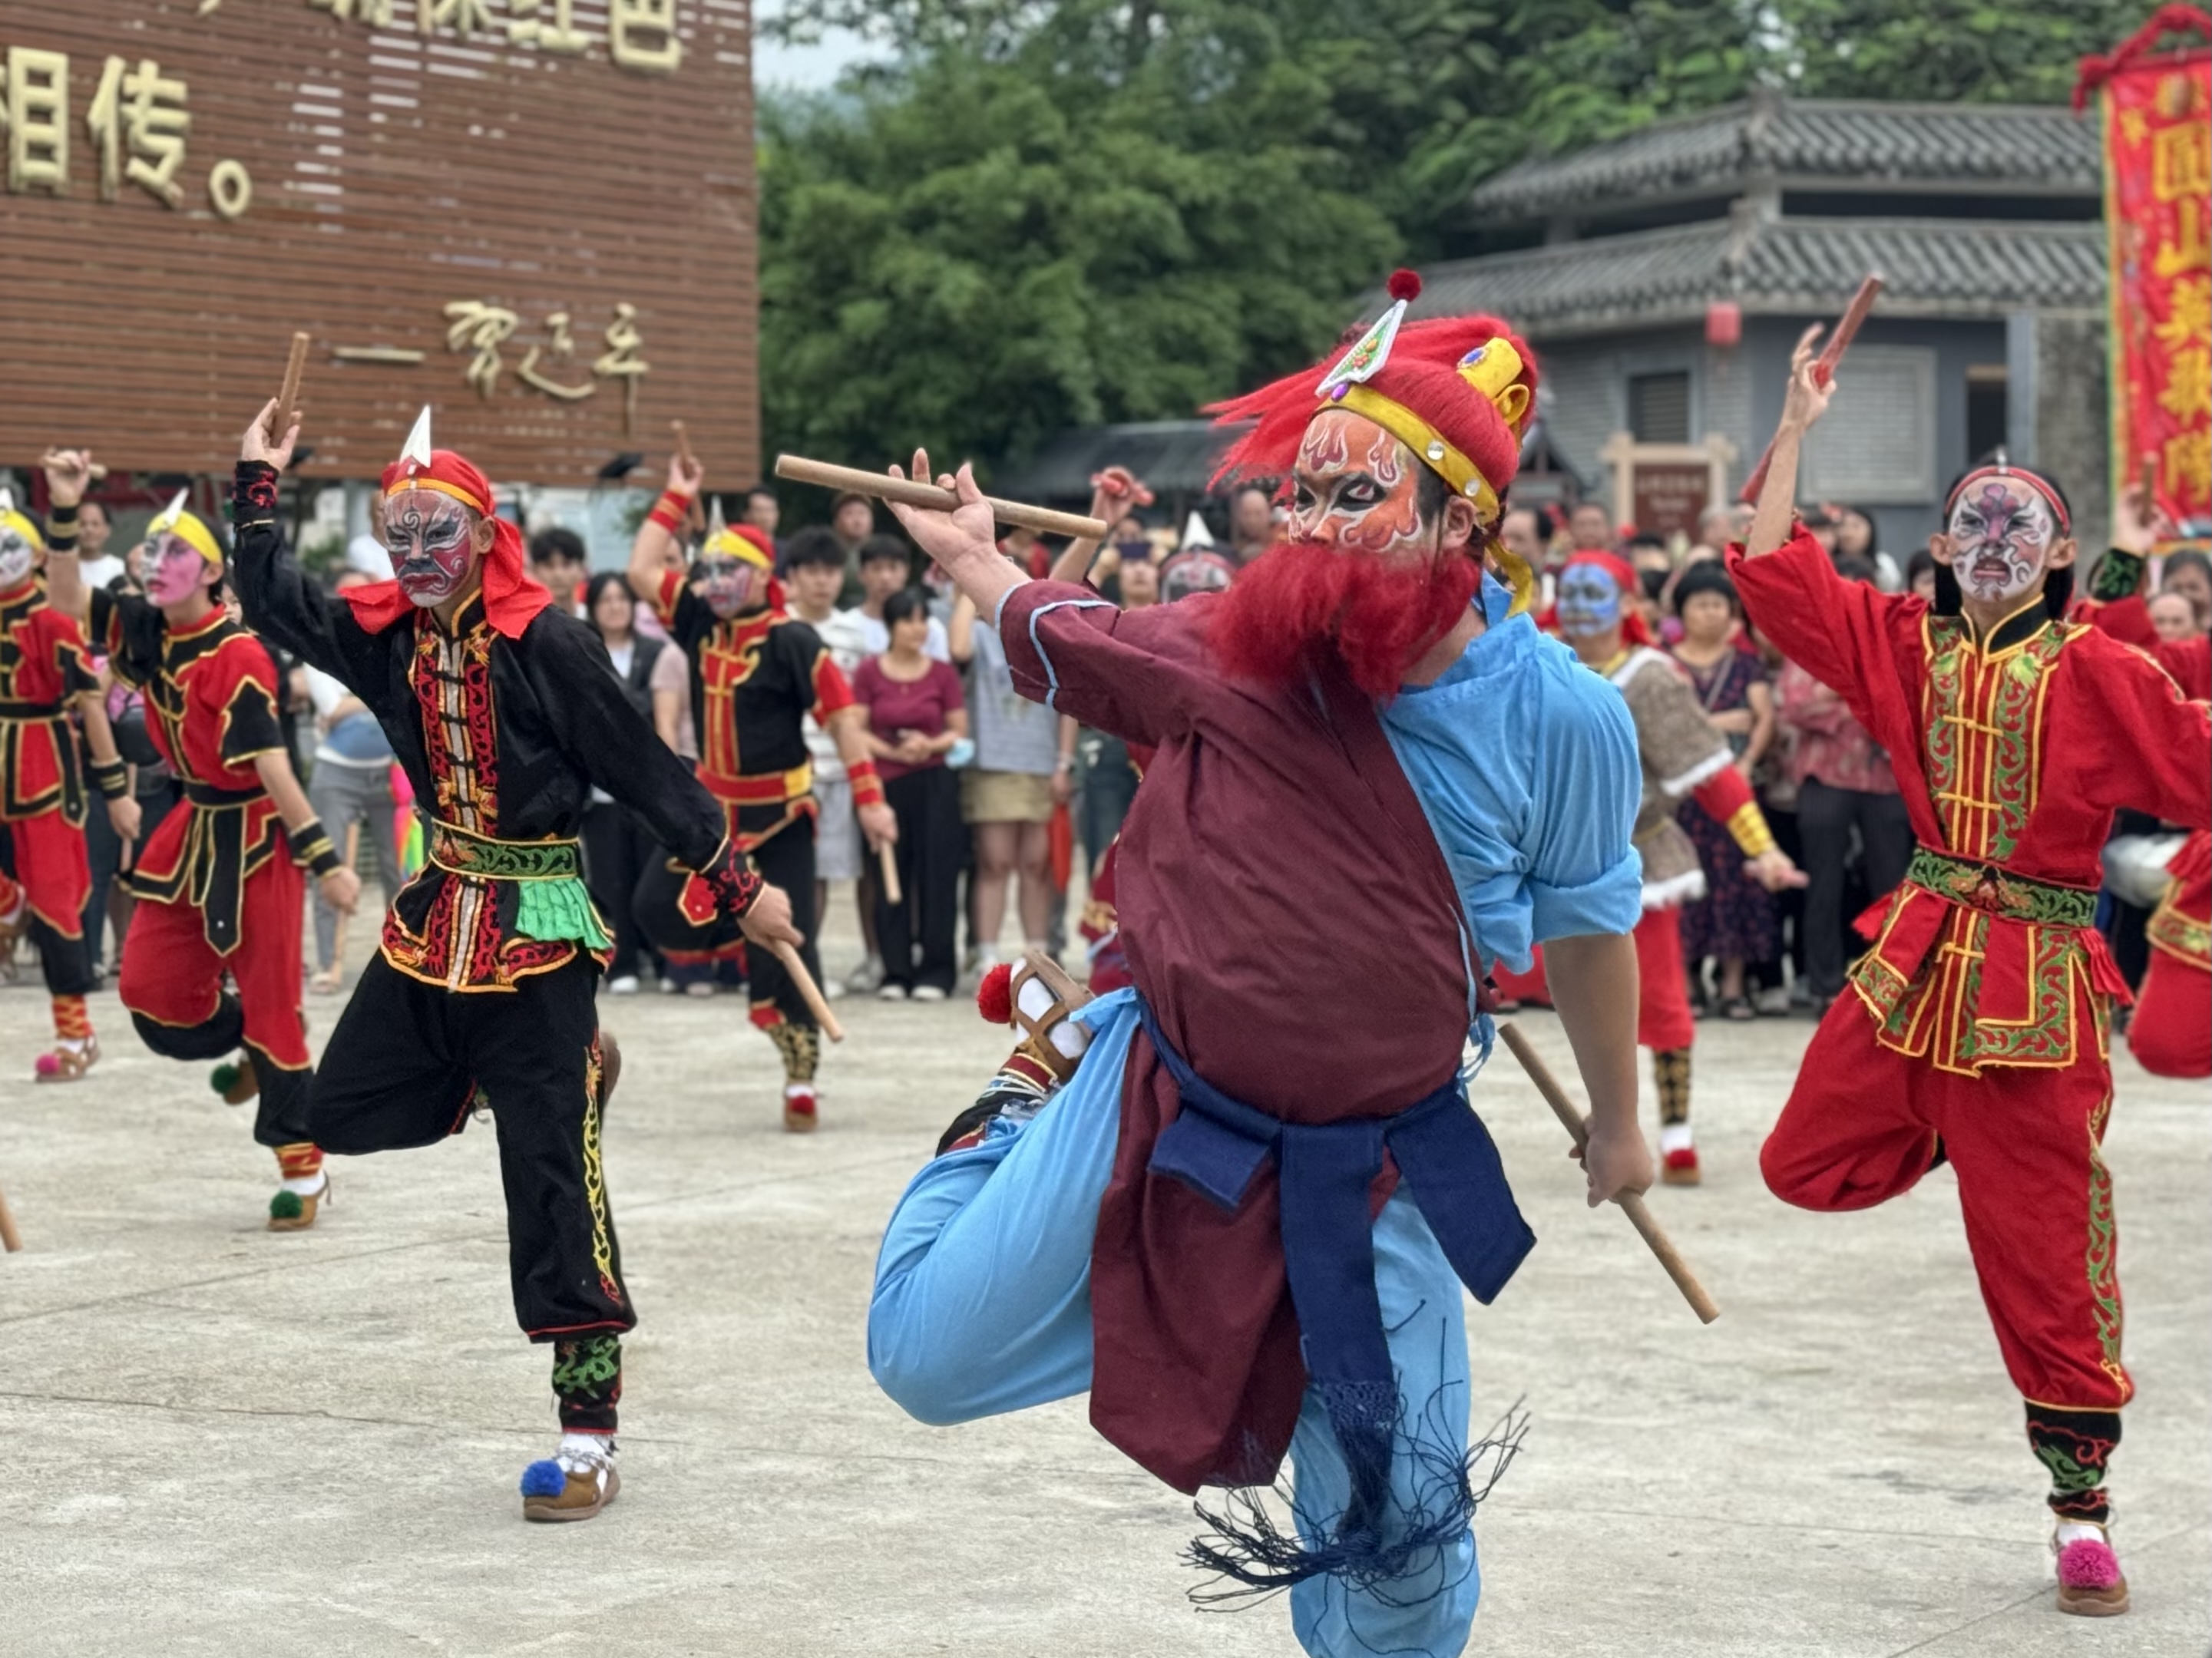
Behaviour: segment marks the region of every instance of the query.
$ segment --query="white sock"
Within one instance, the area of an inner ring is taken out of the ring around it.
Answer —
[[[76,1054],[81,1054],[87,1049],[88,1039],[78,1038],[58,1037],[55,1042],[58,1048]]]
[[[1080,1059],[1092,1035],[1089,1028],[1072,1017],[1064,1017],[1047,1032],[1053,1046],[1067,1059]],[[1024,1013],[1032,1019],[1042,1019],[1057,999],[1051,988],[1039,977],[1030,975],[1023,981],[1018,1002]]]
[[[1692,1149],[1692,1137],[1691,1124],[1685,1122],[1662,1125],[1659,1143],[1662,1155],[1680,1150]]]
[[[2066,1545],[2077,1540],[2087,1540],[2110,1543],[2106,1528],[2093,1522],[2073,1521],[2060,1521],[2056,1527],[2055,1546],[2063,1549]]]
[[[305,1176],[284,1178],[281,1183],[282,1189],[302,1196],[320,1194],[327,1184],[327,1172],[319,1169],[313,1175]]]
[[[784,1096],[787,1099],[800,1096],[814,1097],[817,1091],[815,1083],[811,1081],[787,1083],[784,1090]]]
[[[1000,960],[996,944],[983,944],[977,946],[976,963],[979,971],[986,972],[1000,964]]]
[[[617,1449],[614,1435],[563,1431],[556,1460],[574,1469],[600,1467],[611,1462]]]

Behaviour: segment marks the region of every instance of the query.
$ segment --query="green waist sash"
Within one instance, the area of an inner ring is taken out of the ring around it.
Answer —
[[[2076,928],[2087,928],[2094,924],[2097,892],[2030,878],[1997,866],[1963,859],[1923,847],[1916,848],[1907,871],[1906,881],[1947,900],[2010,920]]]
[[[451,873],[472,879],[513,884],[516,889],[515,932],[538,940],[574,940],[597,950],[613,944],[580,878],[581,861],[580,842],[574,839],[513,842],[481,835],[447,823],[433,820],[428,835],[428,861]]]

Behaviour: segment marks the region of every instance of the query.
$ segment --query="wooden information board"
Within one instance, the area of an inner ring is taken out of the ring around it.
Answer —
[[[666,452],[670,420],[681,417],[713,477],[732,487],[757,477],[756,222],[749,0],[0,0],[0,465],[27,466],[49,443],[88,444],[108,466],[227,473],[245,423],[278,386],[293,330],[313,336],[301,401],[309,477],[372,477],[396,452],[419,407],[433,404],[438,443],[465,451],[496,481],[582,484],[620,451]]]

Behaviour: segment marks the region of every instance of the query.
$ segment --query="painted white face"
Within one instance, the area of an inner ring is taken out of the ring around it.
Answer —
[[[1603,635],[1620,623],[1623,614],[1623,592],[1619,585],[1606,570],[1591,563],[1570,564],[1561,574],[1558,583],[1556,612],[1560,631],[1572,638]]]
[[[474,513],[455,499],[435,490],[407,488],[392,495],[382,505],[382,539],[392,559],[395,576],[403,593],[417,607],[432,607],[450,598],[465,584],[475,557]]]
[[[147,596],[158,606],[184,602],[200,585],[209,565],[196,548],[179,536],[167,531],[156,535],[145,564]]]
[[[33,568],[35,555],[32,544],[15,529],[0,523],[0,589],[12,588],[27,579]]]
[[[1953,508],[1948,530],[1953,550],[1952,570],[1964,593],[1983,603],[2002,604],[2024,596],[2039,582],[2052,548],[2060,538],[2055,515],[2042,494],[2022,478],[1991,478],[1971,486]]]

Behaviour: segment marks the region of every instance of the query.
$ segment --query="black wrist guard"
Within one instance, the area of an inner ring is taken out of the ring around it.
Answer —
[[[241,459],[235,465],[233,509],[234,526],[240,528],[273,524],[277,503],[277,472],[264,462]]]
[[[720,853],[700,874],[714,897],[718,913],[732,920],[742,920],[757,901],[765,884],[762,877],[746,867],[744,859],[731,842],[726,842]]]
[[[304,823],[286,832],[291,844],[294,862],[307,869],[319,878],[342,866],[342,860],[319,819],[311,818]]]
[[[47,513],[46,540],[48,552],[67,555],[76,553],[78,538],[79,507],[76,504],[64,505],[57,502],[50,504]]]
[[[2096,600],[2108,603],[2136,594],[2147,562],[2142,556],[2118,548],[2112,548],[2099,562],[2092,577],[2089,597]]]
[[[112,800],[124,798],[128,792],[129,783],[126,763],[119,758],[104,762],[92,759],[88,765],[88,771],[105,799]]]

